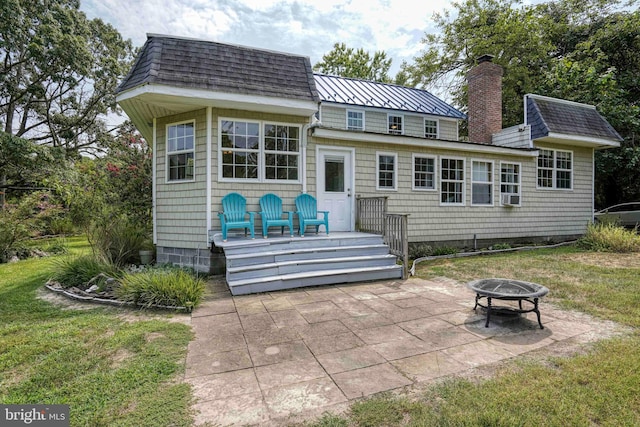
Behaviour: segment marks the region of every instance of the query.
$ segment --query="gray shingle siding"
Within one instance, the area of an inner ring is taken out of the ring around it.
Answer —
[[[147,41],[143,47],[131,71],[116,91],[121,92],[148,83],[177,87],[247,95],[274,97],[318,102],[319,98],[315,87],[311,65],[308,57],[200,40],[178,38],[168,36],[148,35]]]

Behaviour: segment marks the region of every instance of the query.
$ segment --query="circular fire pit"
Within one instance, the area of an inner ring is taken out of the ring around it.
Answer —
[[[467,286],[476,293],[476,298],[474,310],[479,306],[486,309],[487,314],[485,327],[488,327],[491,313],[515,313],[519,314],[532,312],[536,313],[540,328],[544,329],[540,319],[540,313],[538,307],[539,298],[544,297],[549,291],[547,287],[534,283],[510,279],[494,278],[476,280],[468,283]],[[507,301],[518,301],[518,308],[502,306],[492,306],[492,299]],[[532,305],[534,308],[523,308],[523,301]],[[483,298],[487,299],[486,306],[480,302]]]

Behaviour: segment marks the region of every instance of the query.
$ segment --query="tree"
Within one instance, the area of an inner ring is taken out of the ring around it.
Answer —
[[[403,67],[415,86],[447,91],[451,96],[454,104],[465,110],[467,105],[466,74],[472,68],[479,57],[485,54],[494,55],[494,62],[502,66],[504,70],[503,81],[503,100],[504,122],[506,126],[518,124],[522,119],[522,96],[535,87],[541,77],[530,70],[543,70],[549,68],[555,47],[547,40],[545,35],[551,24],[548,17],[540,16],[533,8],[522,6],[519,0],[467,0],[461,3],[453,3],[454,11],[448,11],[434,15],[434,21],[440,32],[424,35],[425,50],[416,58],[414,63]]]
[[[123,39],[113,27],[98,19],[88,20],[84,13],[79,10],[79,0],[2,0],[0,7],[0,122],[7,134],[25,138],[38,143],[64,148],[68,153],[76,153],[100,143],[107,130],[103,118],[105,114],[116,111],[114,89],[127,70],[133,55],[131,42]]]
[[[6,201],[6,194],[11,190],[20,190],[25,191],[34,190],[44,185],[44,180],[60,167],[63,167],[64,157],[60,150],[53,148],[36,144],[31,141],[0,131],[0,170],[3,174],[0,178],[0,209],[4,208]]]
[[[117,136],[107,145],[108,149],[107,155],[99,161],[107,176],[107,181],[110,192],[110,204],[116,206],[130,216],[132,220],[150,231],[152,214],[152,156],[151,149],[146,141],[141,136],[130,121],[126,121],[119,130]]]
[[[637,141],[640,130],[639,104],[640,94],[640,17],[639,11],[629,11],[621,7],[636,4],[636,0],[625,2],[614,0],[561,0],[525,6],[518,0],[467,0],[460,3],[453,3],[454,11],[435,15],[435,22],[440,32],[426,35],[424,39],[425,49],[413,64],[406,64],[402,67],[414,85],[425,87],[441,85],[448,89],[455,103],[464,111],[467,105],[466,74],[479,56],[487,53],[495,55],[494,61],[503,67],[503,122],[505,127],[521,123],[523,115],[522,97],[527,93],[537,93],[596,105],[599,110],[624,138],[621,148],[596,153],[596,204],[601,206],[640,198],[640,147]]]
[[[372,56],[362,48],[359,49],[349,48],[343,43],[335,43],[332,51],[324,55],[321,62],[314,65],[314,70],[323,73],[331,75],[369,80],[379,82],[389,83],[394,82],[388,74],[392,61],[393,60],[389,59],[384,51],[376,51]]]

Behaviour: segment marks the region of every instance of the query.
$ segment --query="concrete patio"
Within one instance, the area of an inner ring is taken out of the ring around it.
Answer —
[[[514,317],[493,316],[489,328],[484,328],[485,312],[473,312],[474,294],[462,284],[448,279],[427,280],[412,278],[408,280],[318,287],[232,297],[222,279],[211,280],[206,301],[193,312],[191,323],[196,336],[189,346],[184,380],[192,385],[195,397],[196,425],[285,425],[299,419],[321,415],[325,411],[344,410],[352,400],[382,392],[420,386],[447,376],[458,375],[533,351],[566,343],[582,343],[596,340],[612,327],[581,314],[564,312],[543,300],[540,307],[544,329],[539,329],[534,313]]]

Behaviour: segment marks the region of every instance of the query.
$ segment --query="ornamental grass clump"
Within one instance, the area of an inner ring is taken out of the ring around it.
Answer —
[[[109,277],[116,278],[120,276],[120,270],[112,264],[108,262],[91,255],[83,255],[85,256],[65,257],[54,260],[54,271],[51,279],[59,283],[64,288],[76,287],[84,290],[90,282],[100,285],[102,283],[96,283],[93,279],[99,276],[105,279]]]
[[[120,281],[120,285],[115,291],[116,295],[120,300],[132,302],[143,307],[152,307],[156,306],[167,307],[183,307],[190,311],[199,304],[203,296],[205,288],[204,280],[180,269],[150,269],[142,272],[126,274]]]
[[[640,252],[640,236],[637,229],[630,230],[613,223],[598,223],[589,225],[585,234],[578,242],[578,246],[584,249],[601,252],[615,252],[619,253]]]

